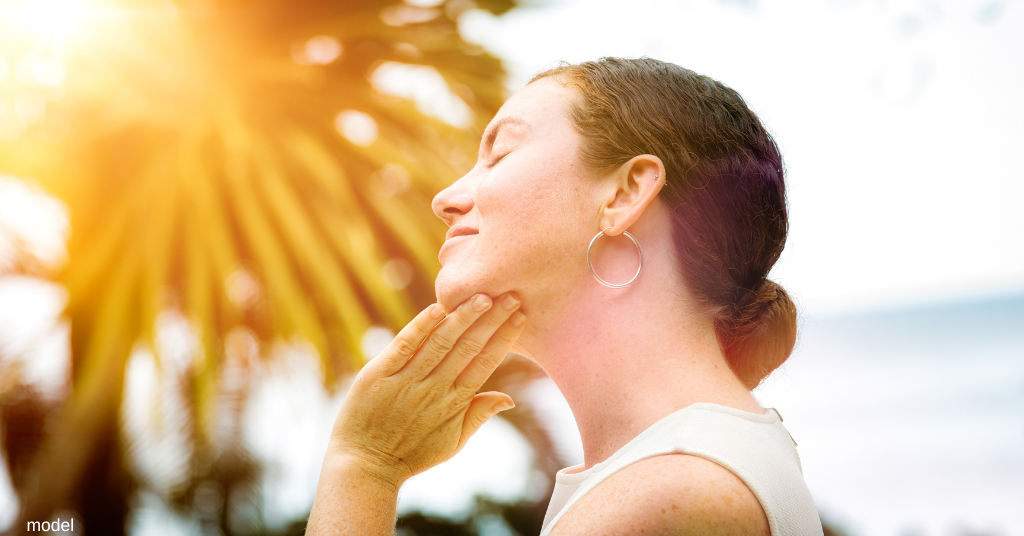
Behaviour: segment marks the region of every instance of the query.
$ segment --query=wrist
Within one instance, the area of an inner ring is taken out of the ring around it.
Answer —
[[[343,478],[349,481],[356,481],[379,488],[385,492],[397,493],[399,489],[409,477],[405,475],[405,471],[399,467],[376,460],[370,456],[362,455],[356,453],[339,451],[329,448],[323,466],[323,472],[330,474],[336,478]]]

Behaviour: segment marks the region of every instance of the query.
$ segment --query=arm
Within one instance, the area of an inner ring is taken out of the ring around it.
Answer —
[[[356,461],[330,457],[326,457],[323,465],[316,495],[307,526],[307,534],[388,536],[393,535],[399,485],[382,479],[368,471]]]
[[[393,532],[399,487],[410,477],[453,457],[485,422],[496,413],[515,406],[508,394],[494,392],[476,393],[500,362],[521,332],[525,321],[517,299],[509,294],[499,296],[493,304],[487,296],[476,295],[443,319],[443,309],[436,303],[422,312],[399,333],[387,349],[365,366],[351,386],[335,422],[307,528],[310,536],[390,536]]]
[[[550,536],[591,536],[637,534],[684,536],[768,536],[770,532],[768,522],[760,503],[743,481],[728,470],[703,458],[680,454],[671,454],[646,459],[628,466],[599,484],[571,507],[553,527]]]

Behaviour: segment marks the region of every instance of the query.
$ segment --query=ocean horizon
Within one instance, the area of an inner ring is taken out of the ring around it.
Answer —
[[[815,315],[803,317],[798,344],[791,359],[754,392],[764,406],[778,408],[798,445],[805,476],[823,518],[852,536],[1024,535],[1024,291],[1005,294],[847,313]]]

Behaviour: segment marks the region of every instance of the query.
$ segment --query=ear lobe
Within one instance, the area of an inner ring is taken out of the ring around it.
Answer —
[[[601,208],[600,224],[602,229],[612,228],[605,235],[615,235],[619,234],[634,224],[660,192],[665,183],[663,162],[655,155],[640,155],[633,158],[618,168],[615,173],[619,176],[614,194],[610,201]]]

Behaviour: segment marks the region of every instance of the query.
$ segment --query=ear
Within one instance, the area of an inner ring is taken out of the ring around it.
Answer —
[[[634,224],[657,196],[665,183],[665,172],[663,163],[658,156],[643,154],[635,157],[615,169],[610,176],[608,193],[599,209],[599,223],[602,229],[612,228],[604,234],[611,236],[618,235]]]

